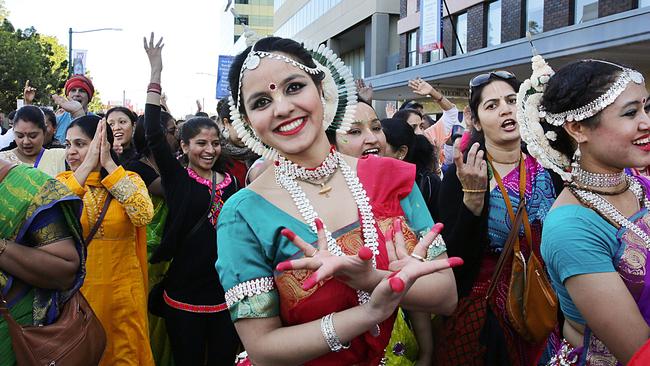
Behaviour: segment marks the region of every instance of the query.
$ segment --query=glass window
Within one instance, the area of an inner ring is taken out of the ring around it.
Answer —
[[[418,43],[417,30],[407,33],[407,67],[417,65],[418,63],[418,52],[417,47]]]
[[[639,0],[639,8],[650,6],[650,0]]]
[[[598,18],[598,0],[575,0],[575,15],[574,24],[578,24],[583,23],[587,21],[593,20]]]
[[[497,0],[489,4],[488,10],[487,33],[487,47],[497,45],[501,43],[501,0]]]
[[[456,28],[456,32],[457,38],[455,46],[455,55],[467,53],[467,13],[462,13],[457,16],[455,24]]]
[[[248,0],[235,0],[235,4],[247,4],[249,3]]]
[[[535,0],[526,0],[526,31],[528,31],[532,34],[535,34],[543,32],[544,5],[543,1]]]
[[[240,15],[236,17],[235,17],[234,21],[235,25],[248,25],[249,22],[248,15]]]

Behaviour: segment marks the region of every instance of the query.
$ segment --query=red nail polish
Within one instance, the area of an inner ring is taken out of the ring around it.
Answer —
[[[401,223],[401,219],[398,218],[393,221],[393,225],[394,235],[401,231],[402,226]]]
[[[318,274],[314,273],[308,279],[304,281],[301,287],[302,287],[302,289],[306,291],[312,288],[318,283],[317,279],[317,275]]]
[[[281,235],[282,235],[291,241],[292,241],[295,239],[296,235],[294,232],[287,228],[285,228],[281,230]]]
[[[393,291],[394,292],[399,293],[403,291],[405,287],[405,285],[403,281],[399,278],[391,278],[389,281],[390,286]]]
[[[366,261],[370,260],[373,256],[373,254],[371,250],[367,247],[363,246],[364,247],[361,247],[358,253],[358,255],[362,260]]]
[[[444,224],[442,223],[437,223],[432,227],[431,231],[437,234],[438,234],[443,230],[444,226]]]
[[[290,260],[288,260],[286,261],[281,262],[276,266],[276,270],[279,271],[283,271],[292,269],[292,264]]]
[[[464,262],[462,258],[458,257],[452,257],[447,259],[448,264],[453,268],[454,267],[460,266],[464,264]]]
[[[386,278],[390,279],[396,276],[400,271],[399,270],[397,271],[393,272]]]
[[[317,230],[321,231],[324,227],[324,225],[321,219],[319,218],[314,219]]]

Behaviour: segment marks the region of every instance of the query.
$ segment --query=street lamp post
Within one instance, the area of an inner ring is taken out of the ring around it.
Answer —
[[[86,33],[102,31],[122,31],[122,29],[120,28],[103,28],[95,29],[80,31],[73,31],[73,29],[69,27],[69,41],[68,46],[69,50],[68,59],[68,63],[69,77],[71,76],[73,72],[72,57],[72,34],[75,33]]]

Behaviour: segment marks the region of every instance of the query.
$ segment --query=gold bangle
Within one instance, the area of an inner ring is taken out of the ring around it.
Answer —
[[[468,189],[464,188],[461,190],[465,193],[484,193],[488,190],[484,189]]]
[[[8,245],[8,241],[7,240],[3,238],[4,239],[0,239],[0,257],[4,253]]]

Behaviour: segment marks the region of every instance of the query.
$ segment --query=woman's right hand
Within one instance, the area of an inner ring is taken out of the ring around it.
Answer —
[[[162,36],[154,46],[154,32],[151,32],[151,36],[148,42],[145,36],[143,40],[144,42],[144,48],[146,52],[150,62],[151,70],[152,75],[157,72],[159,75],[163,68],[161,52],[164,46]]]
[[[464,195],[463,201],[466,206],[475,216],[479,216],[483,208],[484,202],[484,193],[486,192],[488,184],[487,173],[487,163],[483,158],[484,154],[484,150],[479,150],[479,143],[475,143],[471,146],[467,156],[467,161],[463,161],[463,155],[460,149],[460,139],[457,139],[454,144],[454,160],[456,167],[456,173],[462,187]]]

